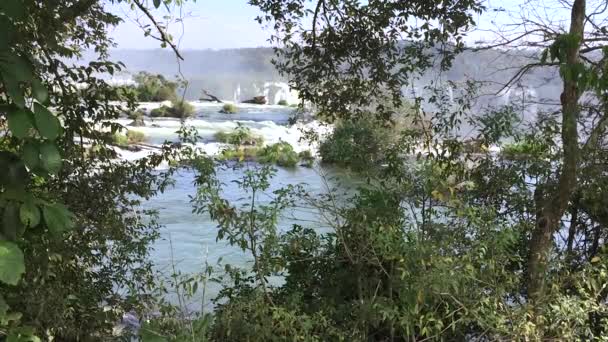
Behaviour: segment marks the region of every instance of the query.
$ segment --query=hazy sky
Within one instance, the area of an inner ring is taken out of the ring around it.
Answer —
[[[259,13],[258,9],[247,4],[247,0],[190,0],[182,7],[181,15],[177,8],[172,10],[173,16],[184,16],[183,25],[176,23],[170,24],[170,31],[180,43],[180,49],[214,49],[269,46],[267,41],[271,32],[263,29],[254,19]],[[510,18],[517,17],[523,14],[527,17],[534,16],[544,17],[556,24],[568,24],[568,11],[563,9],[562,0],[485,0],[485,5],[490,9],[480,16],[475,17],[480,29],[469,34],[468,42],[490,39],[491,35],[487,30],[498,25],[509,28]],[[138,12],[131,10],[124,5],[110,5],[109,10],[124,18],[125,22],[110,30],[112,36],[118,44],[118,48],[133,49],[147,49],[160,47],[158,41],[144,36],[142,29],[133,22]],[[156,12],[154,17],[161,18],[168,13],[164,10]],[[525,11],[519,6],[526,4]]]
[[[268,40],[270,32],[265,32],[260,25],[254,19],[259,13],[258,9],[247,4],[247,0],[198,0],[194,2],[190,0],[182,8],[181,16],[186,17],[183,21],[184,29],[182,34],[182,25],[174,22],[168,27],[176,40],[181,36],[180,48],[185,49],[215,49],[248,47],[269,46]],[[124,18],[125,22],[110,30],[112,36],[118,44],[118,48],[132,48],[137,49],[158,48],[160,43],[149,37],[144,37],[141,29],[134,21],[136,12],[132,11],[125,5],[110,6],[111,11]],[[168,13],[164,10],[154,14],[159,18]],[[173,9],[173,15],[179,16],[179,10]]]

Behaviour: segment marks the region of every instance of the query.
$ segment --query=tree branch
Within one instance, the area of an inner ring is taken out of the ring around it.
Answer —
[[[183,56],[180,53],[176,45],[172,42],[170,38],[165,31],[156,20],[145,5],[139,0],[133,0],[133,2],[148,18],[156,28],[159,33],[161,38],[153,37],[169,45],[179,59],[184,60]]]
[[[316,27],[318,16],[320,9],[324,2],[324,0],[319,0],[317,3],[313,16],[312,29],[312,49],[315,50],[316,48]]]

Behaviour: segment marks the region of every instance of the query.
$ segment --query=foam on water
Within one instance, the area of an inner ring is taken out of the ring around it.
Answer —
[[[304,132],[312,130],[323,137],[331,131],[331,127],[315,121],[305,124],[300,123],[295,125],[289,126],[276,123],[272,121],[255,121],[243,120],[219,121],[203,119],[193,119],[191,120],[186,120],[183,124],[190,127],[194,127],[197,131],[202,140],[199,144],[208,154],[214,155],[220,152],[224,144],[218,144],[215,140],[215,134],[222,131],[229,132],[237,128],[239,124],[250,129],[253,134],[258,135],[264,138],[265,144],[272,144],[282,141],[287,142],[293,146],[295,151],[311,150],[311,152],[316,152],[317,146],[308,142],[303,140]],[[166,141],[176,141],[178,137],[177,131],[182,124],[178,119],[154,119],[152,120],[145,120],[146,127],[128,127],[128,130],[139,131],[145,134],[148,142],[153,145],[159,145]],[[115,120],[126,127],[131,120],[125,119]]]

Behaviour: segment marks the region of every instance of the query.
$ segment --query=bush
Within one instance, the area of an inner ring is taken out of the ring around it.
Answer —
[[[280,142],[265,147],[259,152],[258,157],[258,161],[262,163],[268,163],[286,167],[291,167],[296,166],[299,160],[298,154],[294,151],[292,146],[286,142]]]
[[[227,103],[226,104],[225,103],[220,111],[220,113],[229,114],[234,114],[238,112],[238,108],[235,104]]]
[[[177,83],[169,81],[162,75],[155,75],[145,72],[140,72],[133,77],[137,85],[135,89],[136,90],[137,100],[147,102],[151,101],[155,102],[168,101],[176,101],[177,99],[176,93]]]
[[[194,108],[189,102],[180,100],[181,101],[176,101],[172,102],[173,105],[170,110],[171,117],[186,118],[191,117],[194,113],[195,109]]]
[[[165,85],[159,89],[157,93],[153,95],[152,100],[157,102],[168,101],[176,101],[177,99],[175,88]]]
[[[139,131],[129,130],[128,130],[126,134],[126,137],[129,144],[133,144],[140,143],[144,142],[146,139],[146,137],[144,133]]]
[[[260,149],[259,147],[250,147],[240,146],[235,148],[227,149],[223,150],[219,158],[221,160],[247,161],[251,161],[255,160],[259,153]]]
[[[283,99],[279,101],[278,104],[279,105],[283,106],[287,106],[289,105],[287,101]]]
[[[341,166],[350,167],[356,171],[370,170],[381,164],[385,156],[384,152],[391,143],[393,135],[391,129],[381,126],[376,120],[364,118],[353,121],[344,121],[337,124],[333,132],[326,140],[322,142],[319,148],[319,153],[323,162],[336,164]]]
[[[120,146],[127,146],[127,145],[140,143],[145,141],[146,137],[144,133],[139,131],[128,130],[125,134],[120,133],[116,133],[112,136],[112,140],[113,144]]]
[[[115,145],[121,146],[125,146],[128,145],[128,140],[126,135],[118,133],[114,133],[112,137],[112,143]]]
[[[145,114],[145,110],[141,108],[139,108],[135,110],[130,110],[126,113],[128,118],[132,120],[136,120],[142,118]]]
[[[245,127],[239,125],[234,131],[228,132],[222,131],[215,133],[214,138],[219,142],[231,144],[236,145],[244,145],[261,146],[264,142],[263,137],[256,135],[252,134],[249,128]]]
[[[162,106],[158,108],[151,110],[150,115],[152,117],[167,117],[180,118],[184,119],[190,117],[194,114],[194,108],[189,102],[185,101],[173,101],[171,107],[167,106]]]
[[[166,117],[168,112],[169,107],[165,106],[160,106],[162,107],[152,109],[150,112],[150,116],[153,117]]]
[[[305,151],[301,151],[298,155],[304,164],[303,165],[307,167],[312,167],[315,159],[310,150],[303,150]]]

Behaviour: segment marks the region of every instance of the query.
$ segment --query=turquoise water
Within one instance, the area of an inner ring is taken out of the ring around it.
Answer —
[[[172,275],[174,266],[180,273],[189,274],[202,272],[206,264],[213,265],[218,275],[223,269],[223,265],[228,264],[241,267],[249,267],[252,259],[250,255],[224,241],[217,241],[217,224],[211,220],[208,214],[195,214],[190,199],[196,192],[193,171],[181,170],[174,177],[175,185],[163,193],[143,204],[144,208],[157,210],[159,218],[161,238],[152,246],[151,257],[157,270],[166,276]],[[185,123],[197,128],[204,141],[199,145],[211,155],[222,149],[213,139],[213,134],[218,131],[234,129],[238,122],[251,128],[255,133],[263,136],[267,142],[289,141],[297,151],[316,148],[300,140],[300,132],[298,127],[288,127],[286,123],[293,109],[287,107],[267,106],[253,106],[240,114],[235,116],[216,113],[221,107],[206,105],[198,108],[196,117]],[[270,187],[258,200],[262,202],[270,200],[273,191],[291,184],[301,184],[309,194],[323,194],[335,188],[344,188],[343,182],[352,184],[352,178],[344,171],[319,165],[316,162],[314,167],[277,168]],[[301,201],[296,207],[284,211],[278,223],[278,229],[283,231],[288,230],[295,224],[313,228],[320,232],[324,232],[330,229],[318,210]],[[244,170],[260,167],[255,163],[248,163],[239,168],[220,167],[216,170],[218,179],[225,184],[223,196],[236,206],[249,202],[248,195],[232,181],[242,178]],[[137,129],[144,131],[150,144],[159,144],[166,140],[176,139],[175,130],[181,125],[178,120],[165,119],[163,120],[147,121],[147,127]],[[216,296],[221,287],[217,283],[207,284],[205,300],[201,298],[200,294],[191,300],[189,307],[193,310],[199,309],[202,305],[210,306],[210,300]],[[125,158],[135,158],[143,154],[125,152]],[[169,300],[175,300],[175,296],[169,295]],[[274,279],[275,283],[281,279]]]

